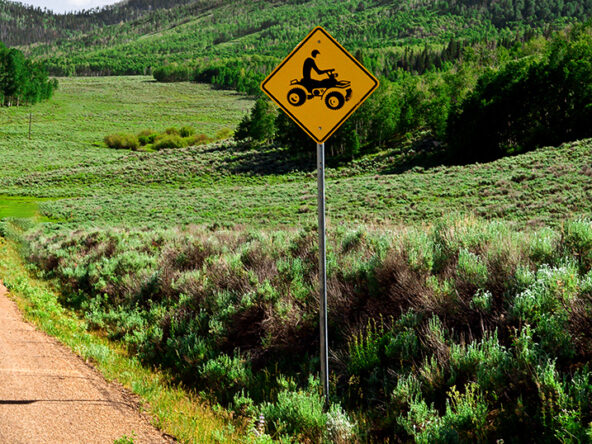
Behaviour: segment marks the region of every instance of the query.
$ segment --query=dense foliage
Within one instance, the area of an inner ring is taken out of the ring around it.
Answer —
[[[33,62],[25,58],[22,52],[16,49],[6,47],[0,41],[0,106],[17,106],[23,104],[34,104],[40,101],[49,99],[58,85],[57,79],[50,80],[46,69],[42,64]]]
[[[415,76],[400,69],[392,80],[383,79],[381,87],[328,142],[332,154],[351,159],[398,143],[406,135],[425,139],[423,145],[433,144],[432,161],[459,163],[487,161],[549,145],[555,145],[592,136],[592,110],[592,30],[590,26],[580,25],[547,39],[538,38],[512,47],[465,47],[461,59],[444,69]],[[307,151],[307,136],[282,113],[278,113],[271,107],[263,107],[258,103],[240,125],[236,135],[239,140],[272,140],[297,152]],[[249,125],[258,126],[272,118],[276,120],[268,124],[265,133],[249,129]]]
[[[447,138],[450,142],[450,158],[465,161],[487,161],[509,154],[513,154],[548,145],[558,145],[564,142],[592,136],[592,31],[577,27],[572,33],[571,40],[555,39],[543,59],[539,61],[530,57],[510,63],[498,71],[489,72],[480,78],[475,89],[461,105],[458,113],[451,113]]]
[[[318,367],[317,297],[316,233],[171,230],[144,231],[111,229],[31,233],[28,238],[29,259],[64,287],[69,305],[82,310],[89,325],[123,341],[146,361],[171,368],[182,379],[238,413],[254,419],[264,414],[267,432],[312,441],[348,442],[355,432],[360,440],[391,441],[414,438],[418,442],[563,441],[569,438],[583,443],[592,438],[592,369],[588,366],[592,357],[592,223],[585,221],[568,222],[559,230],[515,232],[503,223],[483,223],[473,220],[449,220],[430,227],[381,233],[342,230],[332,236],[329,243],[329,313],[333,401],[341,404],[349,414],[337,406],[323,414],[317,383],[308,377]]]
[[[580,12],[585,1],[571,2],[580,5],[574,10],[555,6],[559,1],[546,2],[534,9],[552,11],[544,14],[546,23],[539,18],[519,20],[496,20],[498,9],[517,11],[519,7],[511,2],[480,2],[462,7],[458,2],[353,0],[271,1],[224,1],[205,0],[166,9],[158,9],[135,20],[99,27],[83,35],[30,47],[31,54],[46,59],[55,74],[142,74],[164,65],[176,62],[182,65],[199,66],[201,77],[223,76],[216,83],[228,86],[239,81],[234,71],[244,68],[241,79],[247,88],[252,80],[250,61],[256,55],[275,59],[268,68],[285,56],[315,25],[325,26],[345,47],[353,49],[370,70],[385,77],[398,68],[405,68],[417,72],[444,65],[459,56],[463,46],[481,41],[510,43],[556,29],[565,22],[587,16],[588,11]],[[257,73],[262,62],[256,62],[254,68]],[[225,69],[228,65],[232,74],[229,79]],[[483,9],[493,12],[490,16],[483,14]]]

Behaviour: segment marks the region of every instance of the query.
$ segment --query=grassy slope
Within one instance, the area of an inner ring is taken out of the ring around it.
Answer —
[[[232,223],[270,226],[314,223],[316,204],[316,183],[312,162],[292,160],[290,154],[279,148],[251,150],[229,144],[150,153],[135,153],[111,150],[101,146],[104,135],[118,131],[136,132],[147,127],[158,129],[189,124],[210,135],[223,127],[233,127],[252,102],[230,92],[212,91],[208,86],[188,84],[158,84],[143,78],[62,79],[62,87],[53,101],[33,107],[33,141],[26,138],[27,109],[2,109],[0,119],[4,139],[0,141],[0,153],[4,167],[0,182],[0,194],[61,198],[40,203],[46,216],[76,224],[123,224]],[[328,214],[334,223],[411,223],[428,220],[453,212],[515,221],[522,226],[529,223],[553,225],[570,216],[590,214],[592,186],[590,180],[591,142],[583,141],[556,148],[550,148],[487,164],[425,170],[415,169],[401,175],[388,173],[388,159],[365,159],[351,166],[328,170]]]

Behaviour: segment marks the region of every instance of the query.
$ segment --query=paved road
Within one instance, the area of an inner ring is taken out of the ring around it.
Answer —
[[[121,388],[107,382],[94,370],[68,349],[24,321],[15,304],[7,297],[5,288],[0,282],[0,444],[110,443],[123,436],[132,436],[132,432],[136,434],[135,443],[170,443],[138,411],[131,395]]]

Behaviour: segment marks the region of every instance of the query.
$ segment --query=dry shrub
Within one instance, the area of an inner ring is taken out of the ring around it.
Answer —
[[[254,361],[260,360],[263,354],[261,347],[261,340],[265,333],[263,323],[266,318],[266,312],[263,304],[255,304],[250,307],[237,313],[233,318],[231,323],[229,324],[225,342],[222,346],[223,350],[228,353],[232,353],[235,349],[239,349],[243,352],[248,353]]]
[[[247,273],[244,269],[238,270],[232,269],[230,265],[222,258],[220,258],[208,266],[208,274],[210,286],[220,291],[225,290],[238,294],[245,294],[254,290],[254,289],[248,278]]]
[[[293,257],[302,259],[304,263],[312,264],[314,272],[318,273],[319,262],[318,235],[316,231],[306,231],[297,236],[292,242],[290,247],[290,251]]]
[[[432,291],[426,285],[426,275],[411,268],[405,254],[401,250],[391,249],[382,264],[376,269],[375,274],[380,297],[369,298],[365,310],[370,318],[376,318],[380,315],[385,317],[392,316],[397,317],[411,307],[421,310],[437,312],[439,307]]]
[[[256,245],[254,244],[245,250],[241,256],[241,260],[245,267],[253,271],[257,276],[259,282],[263,282],[266,280],[270,280],[277,275],[278,270],[275,260],[261,248],[261,245]]]
[[[292,305],[287,312],[280,315],[275,311],[274,307],[269,305],[265,307],[265,318],[261,324],[266,339],[270,341],[265,346],[265,352],[283,355],[288,353],[292,356],[301,356],[309,351],[318,347],[319,342],[318,319],[318,303],[312,307],[309,305],[305,307],[290,298],[282,298],[283,302]]]
[[[592,361],[592,294],[583,294],[571,301],[569,309],[569,328],[572,339],[573,338],[576,351],[583,361]]]

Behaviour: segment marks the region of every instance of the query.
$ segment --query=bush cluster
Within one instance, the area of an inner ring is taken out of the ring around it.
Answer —
[[[157,68],[153,71],[153,75],[156,80],[160,82],[174,82],[189,81],[190,79],[191,72],[189,68],[185,66],[180,65],[173,63],[174,64],[167,65]]]
[[[208,144],[216,140],[228,139],[232,134],[231,130],[225,128],[219,131],[214,138],[208,136],[204,134],[196,134],[195,128],[188,126],[184,126],[179,129],[174,127],[168,128],[162,133],[148,129],[142,131],[136,135],[122,133],[105,136],[104,141],[109,148],[152,151],[156,150],[171,149]]]
[[[316,380],[308,377],[318,371],[318,317],[316,233],[241,231],[92,229],[73,232],[34,232],[28,237],[29,259],[48,275],[62,283],[70,306],[83,310],[89,324],[124,342],[145,361],[168,368],[182,380],[255,422],[264,415],[266,432],[275,437],[288,436],[301,441],[349,442],[353,439],[413,439],[419,442],[487,442],[503,439],[507,442],[570,440],[588,441],[592,432],[592,369],[588,366],[592,355],[592,221],[568,221],[561,230],[514,232],[507,224],[451,219],[423,228],[395,232],[337,231],[329,239],[328,261],[330,338],[333,400],[341,404],[324,413]],[[357,426],[346,412],[356,412]]]
[[[140,147],[140,142],[136,136],[129,134],[125,134],[119,133],[115,134],[109,135],[104,138],[104,142],[108,147],[116,149],[127,149],[136,150]]]

